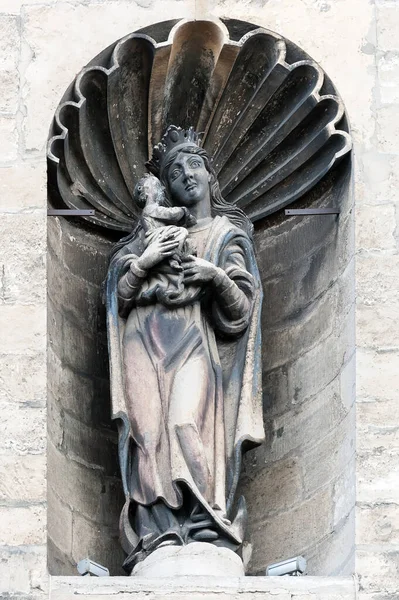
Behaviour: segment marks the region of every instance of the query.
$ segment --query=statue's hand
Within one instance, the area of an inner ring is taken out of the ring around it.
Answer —
[[[144,251],[137,261],[138,267],[146,271],[152,268],[164,259],[173,255],[179,244],[179,240],[176,240],[173,231],[172,231],[167,234],[153,241]]]
[[[212,281],[218,272],[218,268],[213,264],[203,259],[190,255],[182,259],[182,264],[184,272],[184,283],[208,283]]]

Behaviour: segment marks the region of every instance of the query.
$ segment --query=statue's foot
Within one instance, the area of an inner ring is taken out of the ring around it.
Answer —
[[[191,536],[194,541],[203,542],[209,542],[217,540],[219,537],[218,533],[214,530],[207,528],[203,528],[205,529],[200,529],[194,532],[192,532]]]

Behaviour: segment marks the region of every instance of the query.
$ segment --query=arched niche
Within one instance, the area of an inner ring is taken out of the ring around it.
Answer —
[[[95,215],[82,218],[51,217],[48,221],[48,335],[49,339],[48,410],[49,569],[51,574],[74,574],[76,561],[87,556],[109,567],[112,575],[120,574],[123,554],[118,542],[118,521],[123,502],[117,456],[117,434],[110,420],[109,376],[102,289],[112,244],[133,227],[137,216],[130,197],[134,184],[143,173],[150,149],[169,123],[204,131],[204,146],[213,155],[225,198],[242,206],[255,222],[254,240],[264,291],[262,320],[264,421],[267,435],[266,444],[246,455],[240,486],[248,502],[249,518],[247,539],[243,551],[251,575],[263,574],[266,565],[301,553],[307,558],[309,575],[343,575],[353,572],[354,550],[354,254],[350,143],[348,124],[340,97],[325,73],[297,45],[253,24],[235,20],[172,22],[154,24],[113,44],[90,62],[69,87],[58,108],[50,132],[48,151],[48,200],[53,208],[95,209]],[[300,208],[337,208],[340,214],[285,216],[285,206]]]

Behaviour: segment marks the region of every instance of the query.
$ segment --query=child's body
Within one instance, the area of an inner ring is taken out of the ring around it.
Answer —
[[[142,208],[141,224],[145,233],[145,243],[146,247],[158,237],[165,235],[165,226],[176,225],[184,229],[184,236],[172,257],[167,261],[168,265],[159,268],[158,272],[165,274],[169,273],[170,284],[166,290],[164,284],[160,288],[160,292],[164,299],[175,297],[184,290],[181,261],[184,256],[190,253],[186,240],[188,233],[185,227],[190,227],[196,223],[196,219],[190,213],[186,207],[176,207],[168,206],[163,186],[159,180],[153,175],[144,175],[137,184],[134,191],[134,198],[138,206]]]

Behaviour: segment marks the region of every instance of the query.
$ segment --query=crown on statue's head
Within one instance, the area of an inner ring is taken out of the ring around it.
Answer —
[[[149,171],[158,177],[160,177],[167,160],[168,155],[172,152],[182,150],[188,146],[198,147],[200,143],[199,135],[195,132],[193,126],[186,130],[183,129],[174,125],[169,125],[160,142],[154,146],[151,160],[146,163],[146,165]]]

